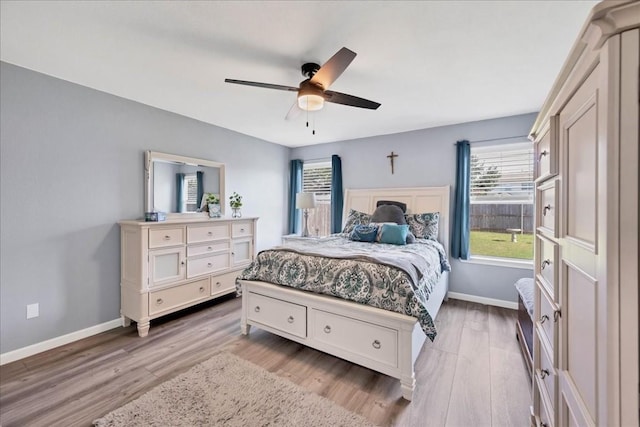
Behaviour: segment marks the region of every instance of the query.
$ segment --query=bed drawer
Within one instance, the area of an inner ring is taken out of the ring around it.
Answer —
[[[229,267],[229,253],[220,253],[200,258],[188,259],[187,262],[187,278],[189,278],[204,274],[214,273],[217,271],[223,270]]]
[[[394,367],[397,367],[397,352],[398,334],[396,330],[361,321],[327,312],[313,309],[313,329],[312,334],[315,340],[322,343],[338,349],[345,350],[358,356]]]
[[[209,298],[210,294],[210,287],[209,278],[200,280],[182,285],[158,291],[149,293],[149,316],[168,311],[173,311],[184,306],[190,305],[194,302],[203,299]]]
[[[202,226],[187,226],[187,243],[196,243],[228,238],[230,237],[228,224],[224,223],[217,224]]]
[[[185,241],[184,236],[184,227],[176,227],[174,228],[167,228],[153,229],[149,230],[149,248],[159,248],[178,245],[184,244]]]
[[[307,311],[307,307],[254,293],[249,293],[248,299],[247,316],[248,319],[293,335],[304,338],[307,336],[307,324],[306,320]]]

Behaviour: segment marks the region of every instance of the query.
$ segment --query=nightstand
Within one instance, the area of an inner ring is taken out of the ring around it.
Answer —
[[[285,244],[289,242],[301,241],[306,240],[313,239],[317,239],[321,238],[317,236],[313,236],[303,237],[298,234],[290,234],[282,236],[282,243]]]

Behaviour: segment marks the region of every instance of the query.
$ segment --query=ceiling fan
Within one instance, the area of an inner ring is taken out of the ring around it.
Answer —
[[[308,111],[320,110],[324,105],[324,101],[350,106],[376,110],[381,104],[373,101],[339,92],[327,90],[332,83],[341,75],[356,56],[355,52],[343,47],[322,66],[315,63],[304,63],[301,68],[302,74],[307,78],[296,87],[232,79],[225,79],[226,83],[231,83],[286,91],[297,92],[297,101],[292,107],[285,118],[290,119],[297,115],[301,110]]]

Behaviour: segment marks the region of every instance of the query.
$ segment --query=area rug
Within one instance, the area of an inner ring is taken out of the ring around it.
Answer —
[[[94,421],[94,426],[125,426],[129,427],[142,426],[330,426],[373,426],[370,422],[360,415],[350,412],[327,399],[305,390],[299,386],[264,369],[229,353],[221,353],[156,387],[135,400]]]

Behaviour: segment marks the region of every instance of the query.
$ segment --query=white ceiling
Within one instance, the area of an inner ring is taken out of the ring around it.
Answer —
[[[540,108],[594,1],[337,1],[0,1],[0,60],[282,145],[299,146],[378,135],[533,112]],[[283,120],[295,99],[295,93],[223,83],[228,78],[297,86],[304,78],[299,70],[303,62],[323,63],[344,46],[359,54],[331,89],[380,102],[383,106],[374,111],[326,103],[325,108],[309,117],[315,120],[316,136],[305,125],[305,113],[290,121]]]

